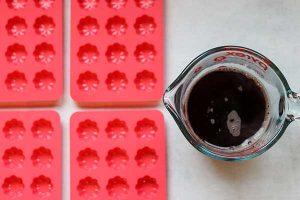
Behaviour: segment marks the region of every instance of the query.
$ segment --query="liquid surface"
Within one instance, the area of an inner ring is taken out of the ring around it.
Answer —
[[[241,73],[232,71],[214,71],[204,76],[195,84],[191,90],[188,100],[187,110],[190,123],[195,133],[203,140],[211,144],[222,147],[237,146],[241,144],[247,139],[253,136],[262,126],[266,116],[267,102],[262,88],[252,79]]]

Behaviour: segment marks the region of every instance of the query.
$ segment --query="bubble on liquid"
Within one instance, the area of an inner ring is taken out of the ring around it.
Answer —
[[[210,119],[211,124],[215,124],[215,119]]]
[[[240,135],[241,127],[241,119],[237,112],[234,110],[233,110],[228,114],[227,119],[227,127],[229,131],[232,135],[232,136],[236,137]]]
[[[243,91],[243,87],[241,85],[237,88],[241,93]]]
[[[207,113],[213,113],[213,108],[208,107],[207,109]]]
[[[226,96],[224,99],[225,102],[228,102],[228,98]]]

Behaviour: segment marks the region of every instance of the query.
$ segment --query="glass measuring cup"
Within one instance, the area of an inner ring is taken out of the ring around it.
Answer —
[[[285,131],[288,125],[293,121],[300,119],[300,96],[291,90],[285,78],[279,69],[269,59],[257,52],[244,47],[234,46],[222,46],[207,51],[200,55],[191,62],[171,85],[167,89],[163,98],[164,104],[175,120],[177,124],[188,141],[199,151],[213,158],[230,161],[245,160],[255,157],[263,153],[276,143]],[[213,145],[201,139],[193,130],[189,121],[187,113],[187,103],[190,91],[194,84],[206,74],[215,70],[223,70],[234,66],[236,69],[244,72],[250,74],[261,84],[265,91],[270,105],[268,123],[260,134],[255,134],[255,137],[249,139],[245,145],[226,147],[221,147]]]

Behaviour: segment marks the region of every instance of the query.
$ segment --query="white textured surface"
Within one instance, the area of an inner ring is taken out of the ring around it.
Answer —
[[[294,0],[228,0],[224,1],[210,0],[167,0],[166,5],[166,85],[170,84],[190,61],[199,54],[213,47],[230,44],[248,47],[258,51],[269,58],[280,68],[287,79],[292,89],[300,92],[300,1]],[[204,199],[215,200],[246,200],[250,199],[263,200],[279,200],[283,199],[296,200],[300,199],[300,122],[291,124],[279,142],[263,155],[250,161],[235,163],[231,163],[211,160],[196,151],[192,146],[187,143],[169,114],[165,113],[167,128],[169,165],[168,169],[169,195],[169,200],[200,200]]]
[[[166,87],[170,84],[190,61],[199,54],[213,47],[230,44],[248,47],[258,51],[272,60],[282,71],[289,82],[292,89],[300,92],[300,1],[296,0],[228,0],[224,1],[218,0],[166,0],[165,10],[166,14],[166,33],[165,37],[166,51]],[[250,199],[263,200],[280,200],[284,199],[293,200],[300,200],[300,122],[291,124],[279,142],[266,153],[259,157],[249,161],[237,163],[231,163],[212,160],[197,152],[185,139],[171,117],[162,106],[158,107],[164,112],[166,122],[168,157],[168,200],[200,200],[204,199],[215,200],[246,200]],[[66,79],[64,99],[59,107],[54,108],[61,114],[64,131],[64,150],[63,155],[64,162],[63,200],[70,200],[69,187],[69,118],[73,112],[80,110],[69,96],[69,69],[70,61],[66,59],[65,74]],[[70,0],[65,0],[66,19],[65,40],[66,57],[67,59],[69,55],[70,33]]]

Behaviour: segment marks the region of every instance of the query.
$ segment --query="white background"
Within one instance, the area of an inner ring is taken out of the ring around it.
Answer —
[[[300,92],[300,1],[293,0],[172,0],[166,0],[165,11],[166,24],[165,45],[166,87],[172,82],[192,59],[201,53],[213,47],[230,44],[243,46],[251,48],[261,53],[269,58],[280,68],[287,79],[292,89]],[[167,140],[168,172],[168,200],[200,200],[204,199],[215,200],[253,200],[281,199],[296,200],[300,199],[300,122],[291,124],[279,142],[266,153],[257,158],[247,161],[235,163],[216,161],[206,157],[194,149],[185,139],[170,116],[161,104],[158,108],[165,114]],[[74,112],[80,110],[69,96],[69,69],[70,61],[66,59],[65,76],[65,94],[61,105],[55,108],[61,114],[64,131],[63,157],[64,163],[63,200],[70,200],[69,187],[69,117]],[[65,0],[65,7],[66,23],[65,38],[66,58],[69,57],[70,31],[70,0]]]

